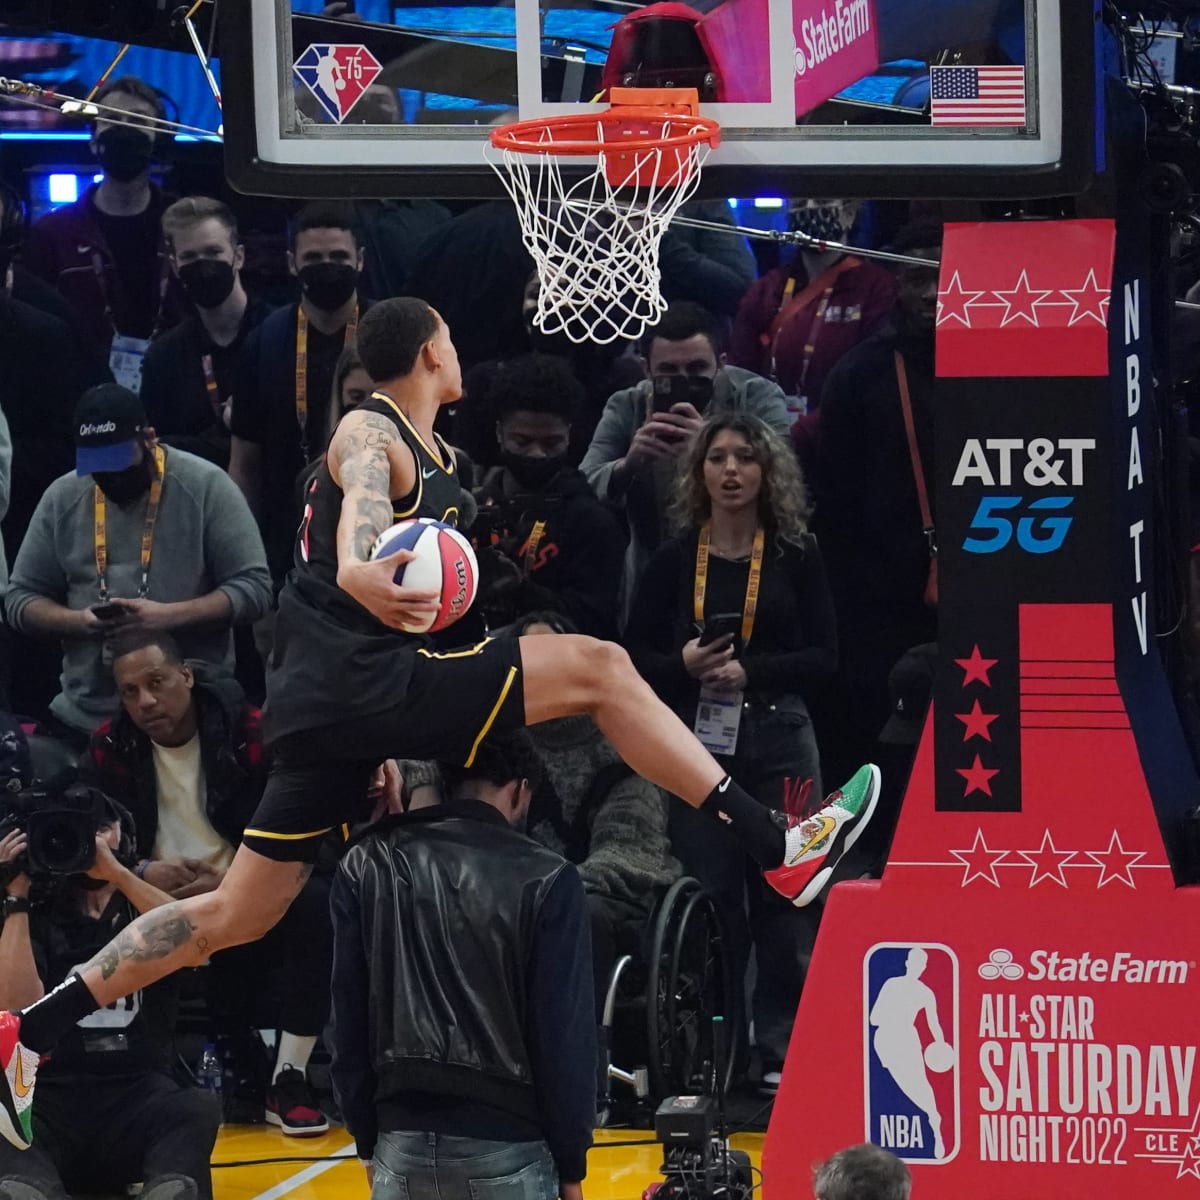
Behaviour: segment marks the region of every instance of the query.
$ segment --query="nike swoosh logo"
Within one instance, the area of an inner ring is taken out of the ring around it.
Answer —
[[[34,1083],[26,1084],[23,1077],[23,1064],[20,1052],[18,1049],[14,1085],[14,1090],[18,1099],[25,1099],[29,1096],[33,1089]]]
[[[821,823],[821,830],[807,841],[790,859],[786,865],[790,866],[794,865],[808,852],[836,830],[837,822],[832,818],[825,816],[817,816],[812,819]]]
[[[731,777],[727,776],[717,788],[718,793],[725,793],[731,781]]]
[[[433,478],[432,477],[437,474],[437,470],[438,469],[434,468],[429,470],[422,470],[422,477],[425,479]]]

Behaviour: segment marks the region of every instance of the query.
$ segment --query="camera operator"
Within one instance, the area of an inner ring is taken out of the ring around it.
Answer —
[[[145,1181],[142,1200],[212,1200],[209,1162],[220,1120],[217,1106],[205,1092],[182,1086],[166,1072],[174,1013],[174,989],[169,980],[89,1015],[62,1041],[39,1071],[40,1090],[32,1146],[22,1153],[0,1140],[0,1199],[5,1200],[67,1200],[71,1191],[121,1190],[131,1183]],[[18,827],[0,839],[0,879],[7,878],[0,935],[0,1006],[15,1007],[30,1004],[63,981],[78,962],[86,961],[139,914],[169,903],[172,898],[143,880],[120,861],[116,852],[134,838],[111,801],[93,790],[103,809],[95,839],[95,862],[84,875],[35,876],[23,872],[27,835]]]
[[[616,516],[595,496],[582,473],[567,462],[572,421],[583,400],[583,389],[565,359],[532,353],[501,364],[489,389],[502,465],[488,472],[475,494],[481,510],[471,528],[480,551],[480,607],[492,630],[535,611],[548,610],[568,617],[580,632],[609,640],[615,636],[616,604],[626,540]]]

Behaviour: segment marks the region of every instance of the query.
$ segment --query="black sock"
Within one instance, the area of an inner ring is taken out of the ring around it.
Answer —
[[[765,870],[782,864],[784,852],[784,833],[772,819],[771,811],[739,787],[729,775],[712,790],[701,806],[701,810],[728,825],[745,851]]]
[[[20,1013],[20,1041],[28,1049],[40,1055],[51,1051],[59,1038],[81,1019],[98,1010],[99,1006],[78,973],[74,972],[58,986]]]

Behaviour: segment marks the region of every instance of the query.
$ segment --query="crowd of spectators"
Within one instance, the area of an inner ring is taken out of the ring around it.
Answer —
[[[79,199],[24,228],[17,193],[0,192],[0,569],[5,616],[0,700],[77,750],[91,779],[129,812],[139,889],[117,874],[104,885],[135,908],[217,886],[264,784],[259,708],[275,598],[290,567],[304,484],[340,417],[374,387],[355,351],[356,323],[374,299],[413,293],[445,316],[465,367],[465,398],[446,411],[444,437],[460,450],[464,521],[482,563],[477,620],[490,631],[587,632],[626,643],[645,678],[764,805],[797,812],[871,752],[890,711],[889,672],[910,647],[936,642],[930,522],[920,497],[932,475],[932,351],[936,272],[928,267],[885,268],[854,256],[801,251],[763,273],[739,234],[672,228],[662,246],[666,315],[638,341],[602,348],[560,344],[528,323],[536,286],[509,204],[479,204],[455,215],[433,202],[316,203],[297,208],[286,234],[286,270],[296,290],[282,306],[248,288],[237,213],[208,195],[173,198],[153,178],[154,136],[115,114],[161,116],[159,95],[129,76],[106,83],[93,141],[101,178]],[[764,890],[757,870],[687,809],[632,773],[587,718],[566,718],[531,731],[543,768],[528,803],[530,835],[576,864],[586,898],[598,998],[615,957],[636,945],[658,897],[683,870],[716,895],[742,981],[755,943],[768,941],[738,1045],[758,1047],[762,1086],[777,1085],[820,909],[795,910]],[[212,1008],[231,1024],[280,1031],[264,1101],[266,1118],[299,1135],[326,1127],[304,1070],[327,1017],[332,940],[327,898],[340,840],[281,925],[251,953],[224,951],[207,967]],[[790,201],[793,227],[823,238],[850,237],[861,209],[840,201]],[[939,255],[940,227],[894,221],[888,244],[924,259]],[[411,797],[422,791],[420,769],[401,766]],[[728,222],[725,206],[705,203],[699,216]]]

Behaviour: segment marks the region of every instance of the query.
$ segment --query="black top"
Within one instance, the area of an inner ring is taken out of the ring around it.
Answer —
[[[294,486],[300,472],[325,451],[331,430],[326,427],[335,367],[345,344],[345,328],[328,335],[307,324],[306,414],[303,438],[298,414],[296,390],[297,320],[298,302],[269,314],[247,337],[237,366],[231,420],[231,434],[262,448],[262,486],[260,522],[272,577],[280,581],[290,567],[294,535],[299,515],[296,508]],[[360,300],[360,317],[367,308],[366,302]]]
[[[92,217],[101,231],[111,253],[118,281],[119,296],[109,297],[109,303],[115,308],[116,326],[122,334],[148,339],[154,331],[159,317],[162,299],[159,254],[161,207],[152,201],[143,212],[130,216],[114,216],[104,213],[94,204],[94,195],[91,199]]]
[[[177,326],[154,340],[147,351],[143,366],[141,397],[149,423],[163,442],[206,458],[225,469],[229,456],[229,434],[219,408],[234,392],[236,370],[245,341],[272,310],[265,302],[250,299],[234,339],[227,347],[214,344],[198,315],[190,315]],[[203,360],[210,355],[217,396],[209,396]]]
[[[337,585],[337,530],[344,494],[333,480],[326,462],[321,462],[306,490],[304,513],[295,537],[294,568],[280,595],[274,648],[267,672],[267,702],[264,712],[266,740],[271,741],[287,734],[380,712],[398,702],[411,672],[411,661],[417,649],[432,644],[429,636],[406,634],[383,624]],[[376,393],[358,409],[388,416],[415,458],[418,480],[410,495],[392,499],[395,520],[425,516],[456,524],[461,491],[453,454],[439,437],[435,452],[401,413]]]
[[[147,989],[141,990],[83,1018],[57,1044],[49,1061],[42,1069],[44,1079],[80,1076],[133,1076],[166,1066],[178,988],[172,980],[165,980]],[[94,919],[77,910],[66,895],[48,910],[35,911],[29,924],[36,968],[47,993],[61,983],[79,963],[88,961],[138,915],[119,891],[113,895],[99,918]]]
[[[816,539],[807,535],[802,543],[776,541],[767,536],[757,611],[751,637],[740,658],[748,679],[747,694],[772,695],[803,694],[807,685],[834,672],[837,656],[836,624],[831,597]],[[696,636],[693,608],[693,591],[698,534],[664,544],[646,567],[637,590],[625,637],[640,672],[666,702],[690,720],[694,715],[700,684],[685,671],[681,653],[683,644]],[[751,563],[730,561],[710,554],[704,616],[743,611]]]
[[[330,896],[335,932],[332,1023],[333,1079],[341,1110],[362,1157],[371,1155],[379,1131],[419,1130],[512,1141],[545,1138],[564,1181],[582,1180],[592,1136],[597,1058],[587,909],[583,885],[575,868],[508,825],[494,807],[466,800],[388,820],[345,853]]]

